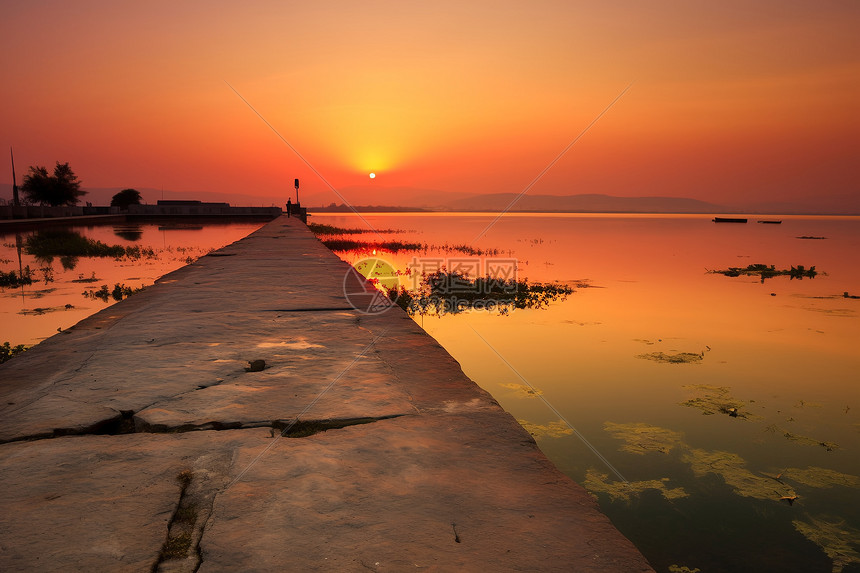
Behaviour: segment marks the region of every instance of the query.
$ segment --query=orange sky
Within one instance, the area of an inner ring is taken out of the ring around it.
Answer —
[[[327,189],[227,86],[228,81],[337,188],[369,184],[368,171],[378,172],[373,185],[471,192],[519,192],[632,81],[633,87],[532,190],[536,194],[591,193],[686,196],[713,202],[858,198],[860,122],[860,4],[854,1],[658,2],[407,2],[161,1],[157,2],[51,1],[4,3],[0,35],[0,68],[3,72],[0,113],[0,143],[15,148],[19,184],[27,165],[68,161],[87,187],[147,187],[186,191],[240,192],[279,200],[299,176],[307,193]],[[0,183],[12,182],[8,160],[0,163]]]

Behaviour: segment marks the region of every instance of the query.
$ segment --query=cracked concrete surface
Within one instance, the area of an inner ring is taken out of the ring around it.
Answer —
[[[650,571],[641,554],[613,527],[584,490],[553,467],[522,428],[489,395],[464,376],[455,360],[398,309],[374,316],[351,310],[341,290],[348,267],[320,244],[300,222],[283,217],[250,236],[165,277],[154,286],[87,319],[0,367],[0,564],[1,570],[222,571],[230,570],[377,571],[425,570]],[[252,360],[266,360],[263,371],[245,371]]]

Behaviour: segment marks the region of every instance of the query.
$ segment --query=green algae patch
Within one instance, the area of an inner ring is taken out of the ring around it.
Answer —
[[[636,355],[635,358],[649,360],[659,363],[672,364],[693,364],[702,363],[704,356],[704,352],[698,353],[683,352],[675,354],[669,354],[661,352],[654,352],[652,353],[648,353]]]
[[[610,422],[606,422],[603,427],[613,437],[624,442],[619,450],[639,455],[643,455],[650,452],[657,452],[666,454],[675,447],[684,445],[682,439],[682,434],[671,430],[643,423],[636,423],[622,424]]]
[[[558,438],[573,434],[573,430],[564,422],[560,420],[555,422],[551,422],[545,425],[536,424],[525,420],[518,420],[521,426],[530,434],[535,437],[539,437]]]
[[[827,488],[839,486],[850,487],[856,487],[860,486],[860,477],[842,473],[831,469],[816,467],[808,467],[804,469],[794,468],[786,469],[782,474],[788,480],[812,487],[819,488]]]
[[[720,476],[735,492],[741,496],[764,500],[783,500],[791,504],[798,497],[794,489],[784,483],[777,477],[756,474],[746,468],[746,461],[736,454],[723,451],[709,451],[698,449],[691,449],[684,457],[684,461],[690,464],[691,468],[696,475],[700,477],[710,473]]]
[[[523,398],[535,398],[543,395],[543,391],[526,385],[512,383],[500,384],[503,387],[515,391],[518,397]]]
[[[787,440],[803,445],[816,446],[824,448],[827,451],[833,451],[839,448],[838,444],[834,442],[824,441],[791,432],[772,424],[766,428],[766,430],[775,433],[781,433]]]
[[[832,572],[840,573],[846,565],[860,563],[860,554],[857,550],[860,531],[846,526],[844,521],[835,522],[809,517],[808,521],[798,520],[793,520],[793,525],[798,532],[821,548],[827,556],[831,558],[833,565]]]
[[[593,495],[601,493],[609,496],[612,502],[619,501],[630,502],[635,497],[648,490],[657,490],[666,500],[671,500],[683,498],[689,495],[682,487],[672,488],[668,487],[669,478],[651,480],[627,482],[617,481],[609,481],[608,475],[601,473],[591,467],[586,473],[586,477],[582,484]]]
[[[737,417],[749,419],[757,417],[745,410],[747,403],[730,395],[730,389],[726,387],[719,387],[707,385],[686,385],[681,388],[693,391],[695,395],[691,398],[679,404],[681,405],[698,409],[702,411],[704,415],[723,414],[733,417]]]
[[[682,566],[675,564],[669,566],[668,571],[671,573],[699,573],[702,571],[698,568],[690,568],[686,566]]]

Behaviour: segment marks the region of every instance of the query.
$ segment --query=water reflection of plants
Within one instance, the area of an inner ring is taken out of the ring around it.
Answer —
[[[0,271],[0,288],[16,288],[23,286],[31,285],[33,281],[32,278],[32,272],[29,266],[25,266],[21,271],[17,272],[13,270],[8,272]]]
[[[79,257],[105,258],[139,260],[143,258],[153,258],[157,255],[152,248],[136,246],[109,245],[100,241],[88,238],[77,232],[65,229],[48,229],[38,231],[26,238],[24,245],[24,252],[32,256],[43,265],[42,269],[45,274],[45,281],[49,282],[52,278],[49,274],[48,270],[52,271],[53,258],[58,257],[64,270],[75,270]]]
[[[757,264],[751,264],[744,268],[738,267],[731,267],[721,270],[709,270],[708,273],[713,274],[721,274],[728,277],[749,276],[760,276],[762,284],[767,279],[779,276],[788,276],[791,280],[796,279],[800,280],[804,278],[813,278],[819,274],[814,265],[808,269],[803,265],[792,266],[788,269],[776,269],[775,265]]]
[[[123,226],[114,226],[114,234],[123,239],[134,242],[140,240],[143,234],[143,228],[139,225],[123,225]]]
[[[506,314],[515,309],[544,309],[551,303],[564,300],[575,290],[568,285],[557,283],[531,283],[527,280],[499,278],[489,276],[472,278],[456,271],[439,270],[422,276],[419,287],[415,290],[402,287],[388,291],[389,297],[410,315],[433,315],[458,314],[468,310],[485,310]]]
[[[145,287],[135,288],[129,287],[124,284],[117,283],[111,291],[107,285],[101,285],[101,288],[97,290],[93,289],[86,290],[81,294],[86,298],[102,300],[104,302],[108,302],[109,298],[118,302],[138,292],[142,291]]]

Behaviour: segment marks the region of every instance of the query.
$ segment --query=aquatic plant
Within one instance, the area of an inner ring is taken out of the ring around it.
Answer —
[[[79,278],[71,280],[70,282],[77,283],[91,283],[98,282],[100,279],[97,278],[94,270],[89,278],[85,278],[83,274],[79,274]]]
[[[839,486],[850,487],[860,487],[860,477],[842,473],[831,469],[816,467],[808,467],[804,469],[796,468],[789,468],[783,471],[782,475],[788,480],[812,487],[819,488],[827,488]]]
[[[435,315],[456,314],[469,310],[488,310],[506,314],[515,309],[543,309],[553,302],[566,300],[567,296],[573,293],[574,289],[566,284],[554,283],[531,283],[527,280],[508,279],[488,276],[473,278],[456,271],[439,270],[422,276],[419,287],[411,290],[404,287],[393,289],[388,292],[390,298],[410,315]]]
[[[110,297],[111,299],[118,302],[131,295],[144,290],[145,287],[135,288],[126,286],[125,284],[116,283],[113,289],[110,291],[107,285],[101,285],[101,288],[97,290],[90,289],[86,290],[82,293],[83,296],[92,299],[99,299],[106,303]]]
[[[775,265],[755,264],[751,264],[744,268],[738,267],[731,267],[721,270],[706,270],[710,274],[721,274],[728,277],[749,276],[760,276],[762,284],[767,279],[779,276],[789,276],[790,280],[797,279],[799,280],[805,277],[813,278],[819,274],[813,266],[808,269],[803,265],[791,266],[790,269],[776,269]]]
[[[627,452],[639,455],[643,455],[650,452],[657,452],[666,454],[674,448],[683,445],[682,434],[672,430],[644,423],[631,423],[625,424],[609,422],[604,422],[604,429],[615,438],[624,441],[624,445],[620,449]]]
[[[685,385],[684,389],[693,390],[697,395],[679,404],[684,406],[696,408],[702,411],[704,415],[723,414],[736,418],[745,418],[749,419],[756,418],[753,414],[745,410],[747,403],[730,395],[730,388],[705,385]]]
[[[764,429],[767,431],[782,434],[787,440],[804,445],[818,446],[823,448],[827,451],[833,451],[839,448],[839,445],[834,442],[824,441],[802,435],[796,434],[773,424]]]
[[[12,358],[17,355],[27,350],[29,347],[23,344],[13,346],[7,341],[0,345],[0,364],[4,363]]]
[[[720,451],[710,451],[699,449],[691,449],[684,455],[684,461],[690,464],[692,470],[698,476],[702,476],[708,473],[716,474],[739,495],[756,499],[777,501],[784,500],[794,500],[799,497],[792,487],[786,484],[780,479],[765,475],[754,473],[746,468],[746,461],[738,455],[730,452]]]
[[[421,243],[393,241],[366,242],[347,239],[328,239],[322,241],[325,246],[331,250],[337,252],[353,251],[356,252],[369,252],[384,251],[392,253],[397,253],[401,251],[421,251],[426,250],[427,246]]]
[[[449,253],[454,252],[472,256],[478,256],[485,255],[494,256],[500,253],[498,249],[479,249],[466,244],[450,245],[446,244],[442,245],[427,244],[416,242],[392,241],[383,241],[369,242],[350,239],[339,238],[335,239],[322,239],[323,244],[332,251],[339,252],[374,253],[381,251],[396,253],[403,251],[418,251],[441,252]],[[357,233],[363,230],[351,230]],[[379,232],[394,232],[389,230]]]
[[[150,247],[143,247],[137,245],[133,246],[129,246],[124,248],[125,251],[124,256],[132,260],[147,259],[153,259],[157,257],[156,251]]]
[[[504,383],[499,386],[515,391],[518,397],[525,398],[535,398],[543,395],[543,391],[526,385],[513,383]]]
[[[0,271],[0,287],[6,287],[15,288],[32,284],[32,273],[29,266],[25,266],[18,274],[13,270],[7,273],[7,272]]]
[[[560,420],[543,425],[534,423],[522,419],[518,421],[523,428],[531,435],[535,437],[539,437],[558,438],[573,434],[573,430],[564,422]]]
[[[672,488],[668,487],[669,478],[650,480],[625,482],[621,481],[609,481],[608,475],[599,472],[593,468],[589,468],[586,472],[586,476],[582,484],[594,497],[598,492],[608,495],[611,501],[631,502],[633,498],[648,490],[655,490],[667,500],[672,500],[690,496],[682,487]]]
[[[393,229],[380,229],[382,230],[359,228],[348,228],[316,223],[309,223],[308,227],[316,236],[337,235],[362,234],[367,233],[400,233],[404,231]]]
[[[22,309],[17,313],[26,316],[38,316],[43,315],[49,313],[57,312],[67,310],[74,308],[74,305],[67,304],[63,306],[47,307],[38,307],[31,309]]]
[[[857,541],[860,537],[860,531],[846,526],[844,521],[834,521],[819,519],[809,516],[807,521],[793,519],[792,523],[797,531],[821,548],[827,556],[831,558],[833,573],[840,573],[846,565],[860,563],[860,553],[855,549],[858,545]]]
[[[704,357],[704,352],[696,353],[683,352],[675,354],[668,354],[661,352],[655,352],[636,355],[634,358],[650,360],[660,363],[683,364],[700,363]]]

